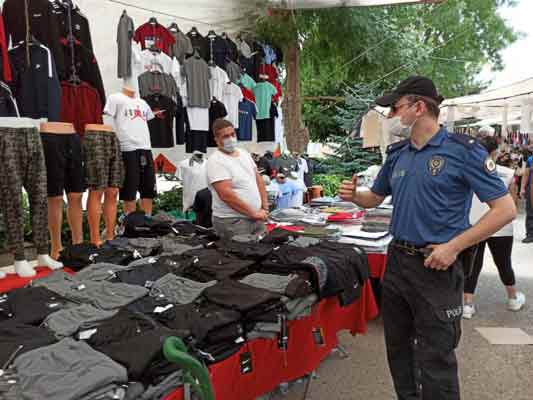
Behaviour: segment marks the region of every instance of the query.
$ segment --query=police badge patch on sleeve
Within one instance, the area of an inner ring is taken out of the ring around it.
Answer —
[[[494,160],[492,158],[488,157],[485,161],[484,163],[484,167],[487,172],[491,174],[495,173],[496,169],[496,164]]]
[[[428,167],[429,171],[432,176],[436,176],[441,172],[445,165],[445,160],[442,156],[434,155],[428,162]]]

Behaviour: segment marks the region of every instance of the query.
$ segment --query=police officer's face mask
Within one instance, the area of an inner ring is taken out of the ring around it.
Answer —
[[[402,138],[407,138],[411,137],[412,132],[413,128],[416,123],[418,118],[415,117],[414,121],[410,124],[406,124],[402,122],[402,116],[398,115],[391,118],[387,119],[387,128],[390,135]],[[412,107],[411,104],[408,109]]]

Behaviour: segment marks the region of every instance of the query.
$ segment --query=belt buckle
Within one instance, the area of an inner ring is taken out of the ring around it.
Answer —
[[[409,255],[413,256],[418,255],[418,250],[413,247],[409,246],[404,246],[405,250],[405,252]]]

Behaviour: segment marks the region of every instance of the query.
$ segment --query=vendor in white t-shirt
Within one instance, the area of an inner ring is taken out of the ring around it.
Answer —
[[[212,128],[218,148],[210,157],[207,162],[207,174],[208,182],[213,198],[213,225],[218,235],[223,239],[229,239],[235,235],[250,234],[262,234],[266,228],[264,224],[268,216],[268,199],[263,180],[259,174],[255,163],[249,153],[242,149],[236,147],[237,142],[235,129],[232,123],[223,119],[217,119],[213,124]]]
[[[470,319],[475,314],[476,310],[473,301],[474,294],[480,273],[483,266],[484,256],[484,250],[487,244],[491,253],[495,264],[498,270],[501,281],[505,285],[508,297],[507,308],[511,311],[519,311],[525,305],[525,297],[523,293],[516,290],[515,286],[516,282],[511,260],[513,241],[513,221],[485,241],[480,243],[474,264],[473,270],[471,275],[465,279],[464,290],[464,301],[463,318]],[[516,203],[517,193],[517,187],[514,181],[514,170],[500,165],[496,165],[496,172],[508,188]],[[472,202],[472,206],[470,214],[470,223],[474,226],[488,210],[488,206],[481,202],[474,193]],[[494,137],[486,136],[481,139],[482,145],[487,149],[490,158],[488,162],[495,162],[498,157],[498,142]]]

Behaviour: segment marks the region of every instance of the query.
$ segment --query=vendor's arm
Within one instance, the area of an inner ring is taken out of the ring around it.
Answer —
[[[222,201],[234,210],[241,214],[245,215],[252,219],[257,220],[266,220],[267,216],[265,210],[255,210],[249,206],[246,202],[242,201],[239,197],[234,191],[232,187],[232,180],[222,180],[224,181],[213,182],[212,185],[221,200]]]
[[[256,173],[256,180],[259,191],[261,198],[262,209],[266,211],[269,209],[268,201],[268,197],[264,182],[261,176],[257,171]]]

